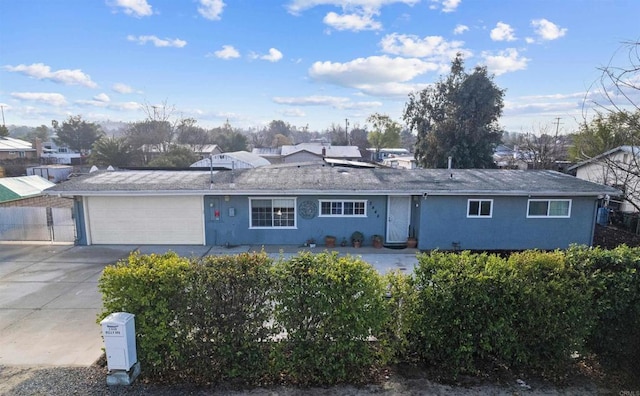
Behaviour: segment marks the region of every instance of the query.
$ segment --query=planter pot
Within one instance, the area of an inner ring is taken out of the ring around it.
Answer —
[[[373,240],[372,243],[373,247],[378,249],[383,247],[383,242],[380,240]]]
[[[417,246],[417,239],[415,238],[408,238],[407,243],[407,248],[416,248]]]
[[[353,241],[353,247],[358,248],[362,247],[361,246],[361,241]]]
[[[328,236],[326,237],[325,238],[325,244],[327,248],[334,248],[335,246],[336,239],[337,238]]]

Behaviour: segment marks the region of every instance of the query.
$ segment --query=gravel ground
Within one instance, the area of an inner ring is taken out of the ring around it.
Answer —
[[[163,386],[148,384],[138,381],[131,386],[106,386],[106,369],[97,365],[89,367],[60,367],[50,368],[0,367],[0,395],[46,395],[219,395],[284,396],[304,394],[314,396],[345,395],[357,396],[374,395],[384,396],[399,395],[521,395],[586,395],[621,394],[597,386],[591,381],[584,381],[561,388],[547,384],[515,380],[502,384],[472,383],[457,386],[436,383],[424,378],[406,378],[392,373],[382,384],[361,387],[347,386],[339,386],[323,388],[307,388],[277,387],[246,390],[229,389],[223,386],[213,387],[199,387],[182,384]]]

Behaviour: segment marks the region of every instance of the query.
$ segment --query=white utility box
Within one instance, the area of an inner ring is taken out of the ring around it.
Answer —
[[[129,371],[132,366],[137,363],[137,358],[135,338],[135,323],[133,314],[122,312],[117,312],[111,314],[101,321],[102,331],[105,345],[108,370],[122,370]]]

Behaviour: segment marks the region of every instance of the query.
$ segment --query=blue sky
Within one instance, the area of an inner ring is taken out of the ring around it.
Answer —
[[[504,114],[499,123],[507,130],[517,132],[539,131],[554,126],[560,116],[560,132],[572,132],[583,114],[583,99],[599,76],[597,68],[613,62],[625,65],[620,42],[640,40],[640,1],[629,0],[281,0],[0,0],[0,100],[7,124],[38,126],[79,114],[89,121],[139,121],[145,118],[144,108],[165,103],[175,107],[175,116],[195,118],[202,127],[218,127],[228,119],[233,127],[263,127],[273,120],[283,120],[295,126],[321,131],[349,119],[349,126],[366,126],[366,118],[377,111],[400,122],[408,93],[422,89],[448,72],[450,61],[458,51],[464,53],[467,70],[479,64],[486,65],[500,87],[506,89]]]

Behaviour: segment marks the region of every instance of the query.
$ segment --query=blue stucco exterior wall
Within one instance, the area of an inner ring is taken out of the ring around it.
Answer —
[[[439,249],[444,250],[460,249],[467,250],[510,250],[567,248],[572,244],[592,244],[595,214],[598,200],[594,197],[565,197],[572,200],[571,214],[570,218],[527,218],[527,206],[529,197],[494,197],[490,196],[474,197],[472,199],[493,199],[493,212],[491,218],[467,218],[467,202],[469,197],[461,196],[429,196],[421,200],[419,241],[418,245],[421,250]]]
[[[346,196],[298,196],[296,202],[296,214],[297,220],[296,229],[250,229],[250,205],[248,196],[204,196],[206,245],[223,245],[258,244],[271,245],[275,244],[302,245],[309,239],[314,238],[318,245],[323,245],[325,235],[334,235],[338,246],[344,237],[350,242],[350,236],[355,231],[361,231],[365,236],[364,246],[371,245],[371,236],[375,234],[385,235],[387,197],[383,196],[366,197],[344,195]],[[319,199],[348,200],[367,200],[367,217],[320,217],[316,214],[313,218],[306,219],[301,216],[298,209],[302,201],[310,201],[319,206]],[[219,218],[215,218],[216,209],[220,212]],[[267,198],[279,198],[271,195]],[[250,198],[262,198],[257,195]],[[281,198],[291,198],[289,195]]]

